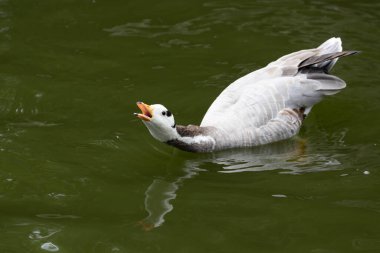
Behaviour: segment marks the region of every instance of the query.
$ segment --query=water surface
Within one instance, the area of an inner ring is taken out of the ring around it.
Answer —
[[[378,43],[380,20],[380,4],[374,1],[138,1],[29,1],[0,1],[0,252],[302,252],[319,253],[342,252],[380,252],[380,157],[380,94],[377,75],[380,71]],[[280,143],[258,148],[231,150],[210,154],[192,154],[176,150],[154,140],[140,121],[131,114],[137,110],[134,102],[161,103],[172,110],[179,124],[197,124],[218,94],[235,79],[285,54],[299,49],[315,47],[332,36],[340,36],[346,49],[362,50],[360,55],[341,59],[332,72],[347,81],[348,87],[341,93],[324,101],[313,109],[297,138]]]

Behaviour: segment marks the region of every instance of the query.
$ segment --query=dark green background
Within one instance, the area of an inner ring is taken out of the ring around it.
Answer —
[[[0,5],[0,252],[48,252],[44,249],[50,243],[51,248],[64,252],[257,252],[321,253],[380,252],[380,149],[380,86],[377,78],[380,71],[379,50],[380,4],[375,1],[162,1],[63,0],[59,1],[1,0]],[[179,124],[198,124],[209,106],[223,88],[237,78],[295,50],[315,47],[332,36],[341,36],[345,49],[362,50],[361,54],[340,60],[332,72],[347,81],[348,86],[343,92],[327,99],[315,107],[305,123],[297,139],[261,148],[228,151],[211,154],[192,154],[176,150],[154,140],[140,121],[131,114],[138,110],[134,102],[162,103],[173,112]]]

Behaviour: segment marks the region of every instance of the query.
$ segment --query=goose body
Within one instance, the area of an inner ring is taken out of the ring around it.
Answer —
[[[339,78],[328,73],[340,57],[353,54],[357,51],[342,51],[341,38],[331,38],[316,48],[304,50],[289,54],[282,57],[263,68],[250,73],[240,78],[231,84],[217,97],[208,110],[199,126],[176,126],[173,115],[162,105],[155,105],[149,106],[143,103],[137,103],[143,114],[135,114],[141,118],[153,136],[159,140],[187,151],[200,152],[208,152],[231,148],[257,146],[290,138],[298,133],[303,121],[313,106],[327,96],[336,94],[346,86],[345,82]]]

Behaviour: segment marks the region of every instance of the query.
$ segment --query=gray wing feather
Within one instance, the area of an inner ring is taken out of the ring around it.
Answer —
[[[341,52],[337,52],[320,55],[316,55],[308,58],[302,61],[298,66],[299,70],[302,70],[303,68],[312,67],[319,68],[323,70],[327,73],[332,67],[335,63],[337,58],[338,58],[355,54],[356,54],[360,51],[343,51]]]

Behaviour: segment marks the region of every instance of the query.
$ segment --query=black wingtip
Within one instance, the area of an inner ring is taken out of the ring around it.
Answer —
[[[353,55],[361,53],[361,51],[355,50],[349,50],[347,51],[342,51],[347,53],[341,56],[346,56]]]
[[[348,50],[346,51],[338,52],[321,55],[317,56],[313,56],[309,58],[306,59],[299,64],[298,67],[300,69],[324,62],[331,61],[337,58],[348,56],[360,53],[360,51],[354,50]]]

